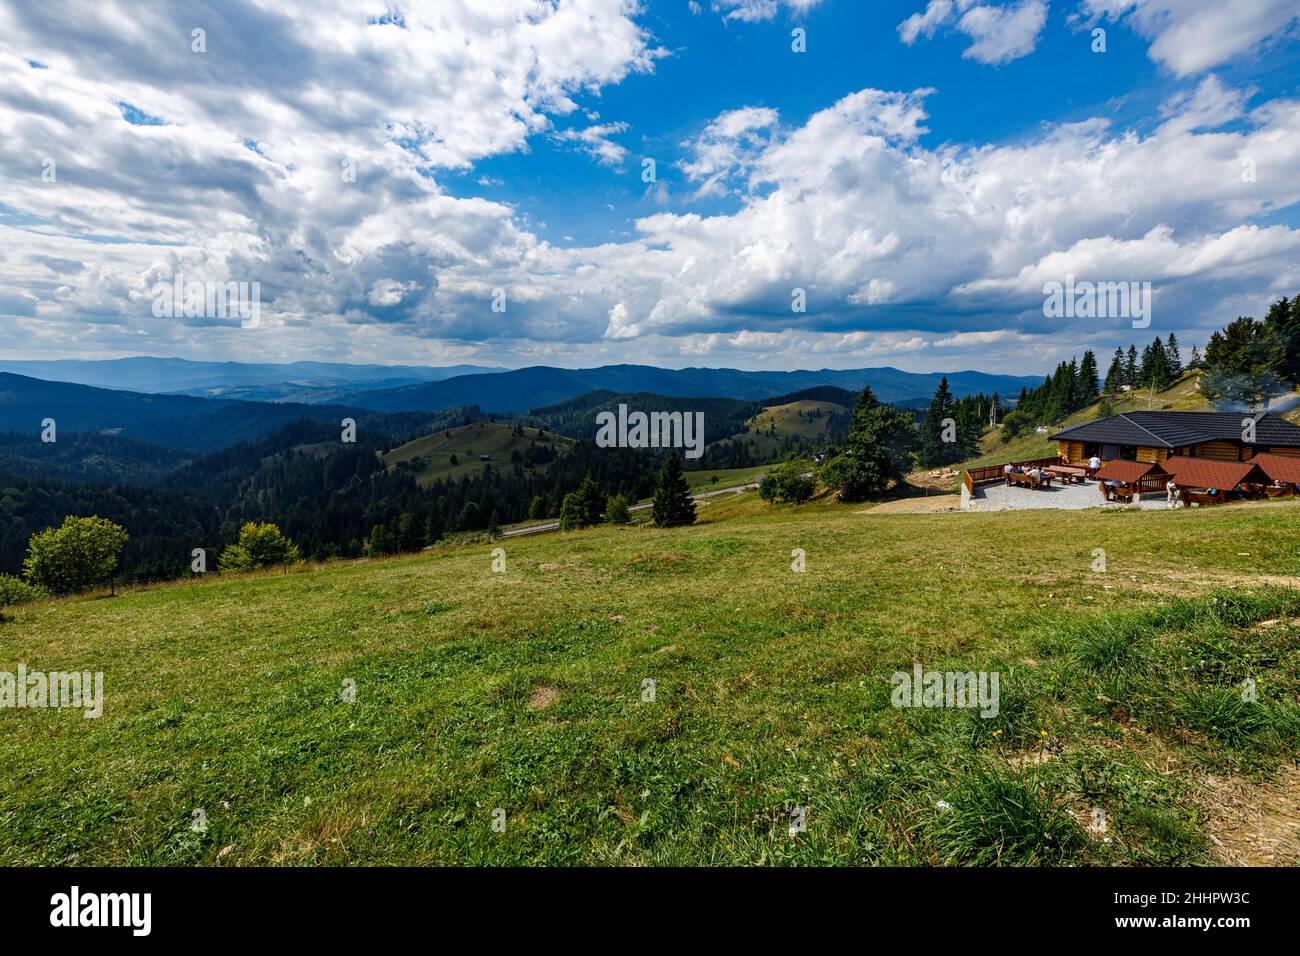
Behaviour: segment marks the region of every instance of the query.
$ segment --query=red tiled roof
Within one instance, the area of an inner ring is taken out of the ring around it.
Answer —
[[[1107,481],[1118,481],[1128,483],[1133,483],[1149,475],[1162,475],[1166,473],[1158,464],[1115,459],[1105,464],[1095,475],[1098,480]]]
[[[1256,455],[1252,461],[1273,481],[1277,481],[1293,483],[1300,483],[1300,457],[1294,457],[1267,453]]]
[[[1198,488],[1216,488],[1230,491],[1243,482],[1266,483],[1267,479],[1261,469],[1253,462],[1231,462],[1200,458],[1174,456],[1167,459],[1165,465],[1167,470],[1173,474],[1176,484],[1181,487]]]

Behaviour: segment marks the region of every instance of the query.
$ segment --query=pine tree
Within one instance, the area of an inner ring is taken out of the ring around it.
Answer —
[[[670,450],[663,463],[654,494],[652,511],[654,523],[661,527],[668,527],[693,524],[696,518],[695,504],[691,497],[689,487],[685,478],[681,462],[675,451]]]
[[[585,526],[600,523],[606,504],[606,498],[592,478],[591,474],[587,472],[576,493],[581,510],[581,523]]]
[[[1084,353],[1079,375],[1079,386],[1082,399],[1081,404],[1088,404],[1095,399],[1100,389],[1099,373],[1096,356],[1093,351],[1089,350]]]
[[[1121,390],[1121,386],[1125,384],[1124,357],[1122,349],[1117,348],[1106,377],[1104,388],[1108,395],[1117,396]]]
[[[920,452],[921,464],[926,467],[934,467],[959,460],[961,445],[956,442],[943,442],[944,419],[954,418],[954,400],[945,376],[937,387],[924,419]]]
[[[1166,356],[1171,377],[1175,379],[1182,375],[1184,369],[1176,335],[1171,332],[1168,337],[1165,348]]]
[[[1144,360],[1142,374],[1142,384],[1162,390],[1170,384],[1172,380],[1167,354],[1161,340],[1157,337],[1148,348]]]
[[[1300,294],[1290,300],[1284,296],[1270,307],[1264,321],[1272,353],[1271,360],[1279,377],[1290,386],[1300,384]]]
[[[1140,380],[1138,360],[1138,354],[1135,346],[1131,345],[1127,353],[1124,369],[1124,384],[1133,387],[1138,385]]]
[[[565,495],[560,510],[560,527],[562,531],[576,530],[582,526],[583,507],[577,493],[570,493]]]

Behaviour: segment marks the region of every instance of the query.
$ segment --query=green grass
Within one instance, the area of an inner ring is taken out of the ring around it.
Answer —
[[[783,405],[768,407],[747,422],[747,430],[732,438],[746,441],[754,440],[757,454],[771,455],[780,452],[785,438],[801,436],[807,441],[815,444],[826,440],[829,435],[830,413],[842,413],[849,410],[839,404],[823,401],[801,400]],[[821,411],[821,417],[809,417],[812,411]],[[774,425],[776,432],[773,436],[770,431]]]
[[[537,428],[525,427],[523,437],[516,435],[511,425],[488,422],[480,422],[454,428],[414,440],[392,450],[382,457],[388,468],[412,468],[419,486],[426,486],[437,480],[479,475],[490,463],[480,461],[480,455],[491,455],[490,465],[500,471],[512,468],[510,457],[512,452],[518,450],[522,456],[531,443],[544,439],[560,455],[574,444],[572,439],[549,432],[543,436]],[[454,466],[451,461],[453,456],[458,460]]]
[[[767,464],[747,468],[717,469],[685,472],[688,484],[693,490],[702,492],[714,489],[723,489],[751,483],[757,481],[775,465]]]
[[[749,494],[712,503],[688,529],[603,528],[428,552],[390,560],[334,563],[283,575],[229,577],[17,606],[0,627],[0,669],[103,670],[107,698],[101,719],[59,710],[0,710],[0,864],[1199,864],[1213,861],[1196,790],[1207,773],[1265,778],[1298,753],[1296,702],[1300,689],[1300,594],[1259,577],[1300,571],[1300,508],[1291,502],[1187,512],[880,515],[822,501],[774,509]],[[889,675],[918,661],[928,668],[1001,673],[1000,714],[988,721],[968,710],[891,708]],[[1107,841],[1084,829],[1093,807],[1108,814]],[[1247,676],[1257,681],[1258,703],[1244,706],[1236,687]],[[806,810],[806,833],[788,835],[794,808]],[[1108,573],[1091,572],[1094,547],[1107,549]],[[791,549],[806,550],[807,573],[791,573]],[[492,546],[506,549],[506,573],[492,573]],[[559,694],[544,709],[528,704],[542,688]],[[509,815],[504,834],[491,830],[495,807]],[[191,830],[194,809],[206,814],[206,832]],[[340,699],[346,681],[356,681],[355,703]],[[642,701],[646,679],[655,681],[654,702]]]

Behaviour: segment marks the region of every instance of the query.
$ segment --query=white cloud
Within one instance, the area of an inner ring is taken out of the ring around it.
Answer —
[[[450,195],[442,181],[450,168],[491,183],[473,164],[551,135],[615,164],[622,123],[554,133],[554,122],[578,115],[573,98],[652,67],[658,54],[621,0],[574,3],[441,2],[402,9],[407,26],[370,26],[339,4],[222,14],[204,5],[173,14],[94,7],[78,19],[56,3],[0,16],[0,163],[6,171],[0,257],[0,352],[137,353],[303,358],[480,360],[503,364],[692,359],[711,352],[738,365],[859,364],[872,356],[905,356],[941,369],[954,361],[1007,368],[1118,332],[1100,325],[1051,327],[1041,315],[1041,284],[1058,273],[1153,281],[1158,287],[1157,320],[1204,329],[1300,285],[1298,234],[1275,215],[1300,201],[1300,102],[1278,99],[1251,108],[1248,93],[1210,77],[1166,102],[1158,127],[1143,134],[1096,119],[1046,127],[1016,143],[927,146],[926,91],[858,90],[795,122],[762,105],[725,110],[689,141],[680,169],[692,189],[735,194],[731,212],[708,216],[693,211],[685,189],[662,178],[645,190],[657,211],[634,222],[635,233],[601,245],[553,247],[523,213],[504,203]],[[181,270],[187,278],[262,281],[263,328],[188,325],[151,316],[149,290]],[[187,37],[190,23],[207,22],[210,61],[163,45],[152,59],[134,53],[138,34]],[[117,102],[129,102],[168,125],[133,126]],[[57,182],[41,181],[41,158],[57,159]],[[791,312],[795,287],[805,289],[808,311]],[[508,292],[504,314],[489,307],[496,288]],[[937,21],[957,24],[976,6],[969,4]],[[356,182],[342,181],[341,162],[355,162]],[[285,51],[280,62],[263,55],[262,41]],[[1258,173],[1251,183],[1240,174],[1247,159]]]
[[[1022,0],[1017,4],[1009,6],[975,6],[965,12],[957,24],[957,29],[971,37],[974,42],[962,55],[986,64],[999,64],[1014,60],[1033,52],[1046,20],[1047,12],[1047,0]]]
[[[745,22],[768,21],[774,19],[783,6],[792,14],[801,14],[818,5],[822,0],[713,0],[712,9],[716,12],[724,12],[724,19]],[[695,12],[695,3],[691,8]]]
[[[609,137],[628,131],[628,124],[620,122],[595,125],[582,130],[565,130],[554,133],[552,137],[561,142],[576,143],[581,151],[591,156],[603,165],[615,167],[620,166],[628,154],[628,150]]]
[[[762,134],[776,126],[778,113],[770,108],[747,107],[722,113],[704,129],[700,136],[684,145],[691,158],[680,165],[689,180],[700,183],[696,196],[716,195],[726,191],[726,182],[728,178],[746,171],[768,140]]]
[[[988,64],[999,64],[1009,62],[1033,52],[1046,21],[1048,6],[1046,0],[1025,0],[999,5],[978,3],[974,0],[930,0],[923,12],[914,14],[897,25],[901,41],[910,46],[920,38],[930,38],[939,28],[950,26],[969,37],[973,41],[962,56]]]
[[[1179,76],[1192,75],[1232,61],[1242,56],[1260,53],[1269,41],[1295,31],[1300,12],[1295,0],[1082,0],[1079,12],[1091,22],[1102,19],[1121,20],[1151,42],[1150,56]]]

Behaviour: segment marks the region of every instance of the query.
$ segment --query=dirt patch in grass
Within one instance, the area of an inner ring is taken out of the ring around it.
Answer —
[[[857,513],[868,514],[927,514],[960,511],[961,497],[955,494],[943,494],[908,498],[885,502],[872,508]]]
[[[1300,866],[1300,767],[1292,766],[1283,770],[1275,783],[1262,785],[1235,778],[1208,776],[1203,788],[1202,802],[1208,817],[1210,839],[1219,862],[1230,866]]]
[[[536,688],[528,698],[527,705],[530,709],[539,710],[549,708],[560,696],[560,691],[556,688],[543,685]]]

